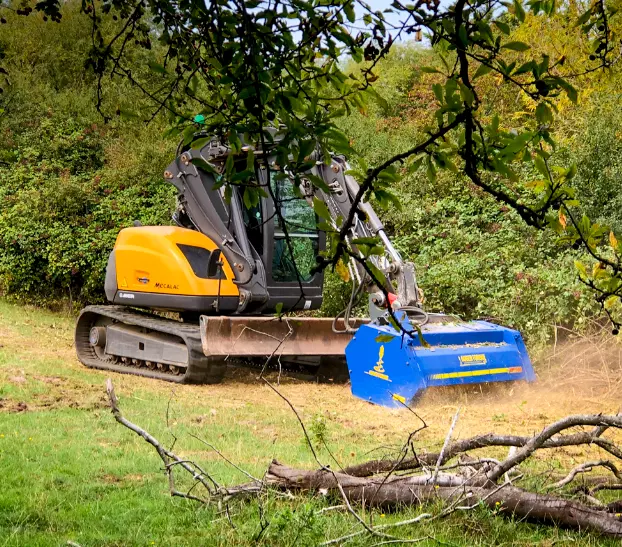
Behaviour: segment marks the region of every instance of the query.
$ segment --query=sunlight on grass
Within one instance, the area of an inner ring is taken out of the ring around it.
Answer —
[[[59,546],[70,540],[82,545],[144,545],[315,545],[359,528],[349,514],[337,511],[319,514],[321,508],[339,503],[339,499],[307,498],[291,501],[267,493],[260,503],[268,526],[262,533],[257,499],[230,506],[233,526],[219,507],[202,507],[170,496],[157,454],[143,440],[114,422],[106,403],[104,385],[107,374],[82,367],[75,358],[71,347],[73,318],[15,305],[0,300],[0,467],[2,471],[0,503],[0,546]],[[219,386],[178,386],[137,377],[114,375],[113,379],[124,415],[168,444],[174,443],[178,455],[200,461],[223,485],[243,482],[247,479],[189,434],[209,440],[230,458],[256,476],[262,476],[273,457],[292,466],[315,467],[294,415],[270,390],[254,381],[251,373],[237,373]],[[282,389],[300,410],[311,431],[319,430],[342,465],[381,456],[384,451],[367,453],[378,446],[399,446],[417,421],[412,414],[389,412],[353,399],[345,386],[318,386],[285,379]],[[483,509],[400,530],[400,535],[410,537],[433,537],[450,545],[531,544],[612,544],[592,537],[493,517]],[[446,400],[420,408],[431,426],[422,438],[427,446],[438,446],[455,407]],[[500,406],[490,410],[486,421],[476,399],[465,414],[464,431],[476,428],[467,415],[479,416],[479,433],[491,429],[490,424],[508,428],[507,422],[499,423]],[[421,508],[407,508],[394,514],[374,512],[375,523],[398,521],[420,514]],[[347,545],[372,545],[379,540],[361,535]],[[504,414],[511,423],[520,411],[508,409]],[[318,447],[319,456],[327,463],[332,463],[324,448]],[[426,540],[418,545],[437,545],[436,541]],[[534,422],[528,420],[524,427],[533,429]]]

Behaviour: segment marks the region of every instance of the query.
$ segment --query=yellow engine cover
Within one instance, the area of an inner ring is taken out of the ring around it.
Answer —
[[[198,277],[182,249],[192,248],[205,256],[205,250],[211,252],[217,249],[217,245],[209,238],[198,231],[172,226],[143,226],[120,230],[114,249],[116,264],[117,289],[138,292],[199,296],[239,296],[239,290],[233,282],[234,276],[230,265],[221,253],[220,259],[223,263],[222,269],[224,273],[221,279]]]

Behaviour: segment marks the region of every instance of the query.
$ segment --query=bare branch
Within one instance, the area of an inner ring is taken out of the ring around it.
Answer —
[[[443,445],[438,457],[434,471],[430,482],[435,485],[439,469],[442,463],[444,454],[448,445],[455,426],[457,422],[460,411],[460,407],[456,412],[452,420],[451,425],[448,431]]]
[[[488,479],[495,482],[506,472],[526,459],[536,450],[541,447],[552,437],[564,430],[572,427],[589,425],[598,426],[622,427],[622,416],[579,415],[564,418],[548,426],[539,434],[533,437],[512,455],[496,466],[488,474]],[[594,439],[595,444],[602,439]]]
[[[573,481],[577,475],[591,471],[594,467],[604,467],[610,470],[618,480],[622,482],[622,475],[614,464],[608,460],[599,460],[595,461],[589,461],[574,467],[565,478],[547,487],[551,489],[559,489]]]

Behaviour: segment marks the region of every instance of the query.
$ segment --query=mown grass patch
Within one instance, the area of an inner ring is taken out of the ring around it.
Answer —
[[[231,523],[221,507],[200,507],[184,500],[170,498],[160,459],[144,441],[115,422],[106,405],[104,385],[107,374],[82,367],[74,357],[71,345],[73,317],[17,306],[0,300],[0,546],[59,546],[70,540],[84,546],[215,545],[315,545],[358,528],[352,517],[342,511],[319,512],[340,501],[320,496],[293,500],[272,494],[230,507]],[[189,434],[205,438],[250,472],[260,477],[273,457],[292,466],[315,467],[294,415],[273,392],[253,380],[253,374],[237,372],[220,386],[177,386],[130,376],[113,375],[123,414],[165,442],[174,445],[178,454],[200,461],[225,485],[247,480]],[[344,465],[371,458],[373,448],[399,445],[418,423],[412,414],[382,410],[351,398],[346,386],[319,386],[286,379],[280,389],[293,401],[308,425],[326,438],[333,454]],[[615,545],[616,541],[504,519],[480,507],[473,511],[395,531],[402,537],[425,538],[419,545],[554,545]],[[463,395],[445,396],[439,392],[417,409],[431,426],[422,435],[419,445],[438,446],[458,403],[463,406],[464,426],[456,435],[493,430],[533,431],[542,422],[566,413],[566,406],[522,404],[507,392],[509,403],[498,393],[468,396],[465,407]],[[435,507],[407,508],[392,514],[374,513],[374,522],[385,523],[407,519]],[[346,545],[375,545],[380,539],[361,535]],[[572,460],[585,457],[585,451],[560,457]],[[320,458],[331,464],[328,454],[320,447]],[[558,463],[551,452],[546,465]],[[612,401],[595,401],[605,408]]]

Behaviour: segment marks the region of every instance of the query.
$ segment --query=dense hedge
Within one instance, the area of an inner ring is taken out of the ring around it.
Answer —
[[[11,166],[0,169],[0,277],[4,291],[25,299],[40,302],[69,298],[82,301],[97,301],[102,298],[103,278],[106,261],[119,229],[130,225],[135,218],[146,224],[168,222],[174,201],[174,189],[163,182],[161,175],[168,158],[159,150],[146,147],[139,148],[136,141],[127,142],[118,132],[94,123],[85,127],[74,120],[53,116],[41,120],[12,137],[14,142]]]

